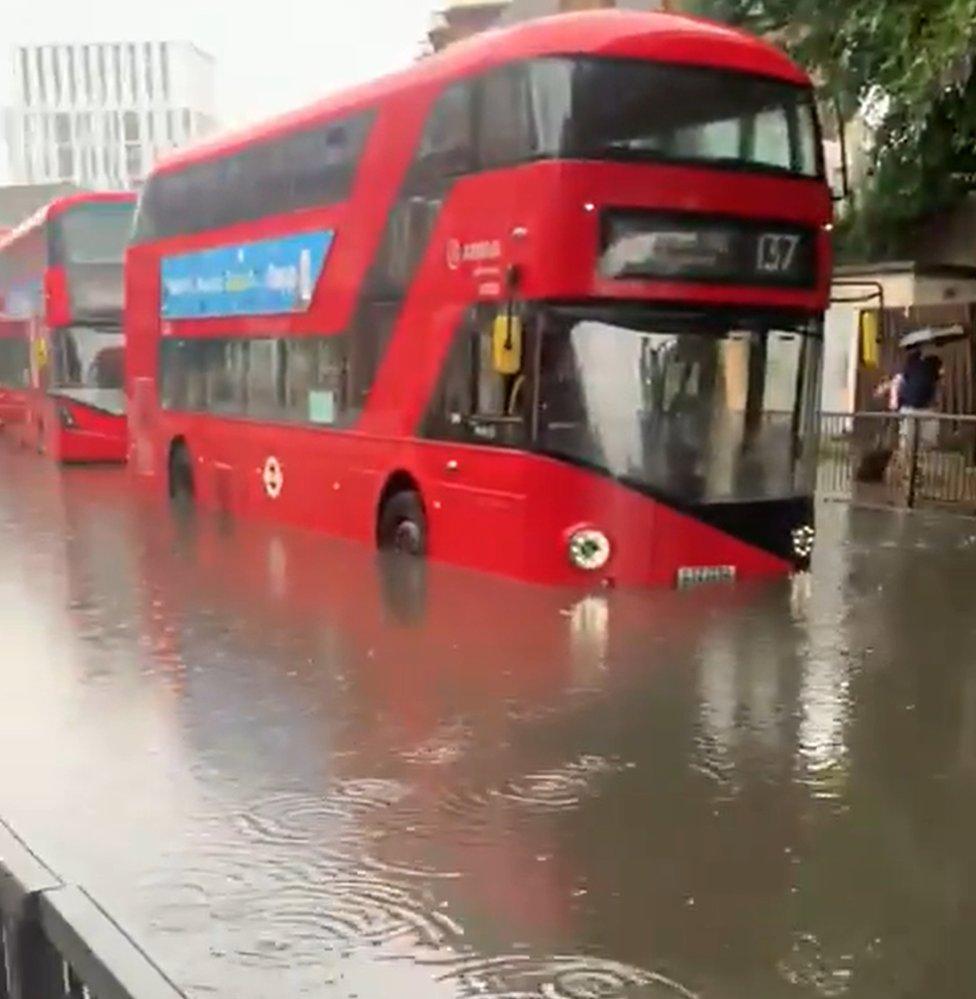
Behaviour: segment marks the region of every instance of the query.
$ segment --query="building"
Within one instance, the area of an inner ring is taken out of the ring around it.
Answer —
[[[501,15],[509,5],[508,0],[455,0],[446,7],[435,14],[432,25],[428,33],[428,38],[431,49],[436,52],[455,42],[479,33],[497,24]]]
[[[2,129],[0,136],[0,184],[72,183],[86,188],[132,188],[145,176],[157,156],[210,133],[214,127],[213,59],[195,46],[183,41],[21,45],[13,47],[5,85],[1,91]]]
[[[439,51],[447,45],[493,27],[559,13],[596,9],[664,10],[677,8],[677,0],[454,0],[436,14],[427,37],[431,51]]]

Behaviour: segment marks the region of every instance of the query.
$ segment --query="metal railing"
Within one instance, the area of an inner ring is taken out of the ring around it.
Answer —
[[[862,412],[851,414],[822,414],[818,474],[818,492],[821,497],[911,508],[918,506],[943,506],[976,514],[976,416],[917,413],[883,413]]]
[[[181,992],[110,916],[83,889],[66,884],[44,864],[8,826],[0,820],[0,999],[186,999]]]

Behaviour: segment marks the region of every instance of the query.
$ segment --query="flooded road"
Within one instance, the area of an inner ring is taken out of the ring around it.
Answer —
[[[359,547],[260,524],[178,519],[130,490],[124,471],[76,469],[63,474],[0,443],[0,814],[64,877],[87,888],[189,995],[251,999],[293,996],[560,999],[966,997],[976,994],[976,622],[976,522],[824,507],[813,577],[757,587],[599,596],[529,588],[444,567],[389,566]]]

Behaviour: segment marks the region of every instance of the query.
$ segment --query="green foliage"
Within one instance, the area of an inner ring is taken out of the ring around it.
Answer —
[[[809,71],[818,86],[823,104],[849,118],[860,109],[866,110],[877,130],[870,177],[841,228],[844,248],[849,256],[876,257],[901,252],[918,218],[949,207],[976,184],[976,75],[973,71],[976,42],[976,0],[696,0],[696,11],[775,38]]]

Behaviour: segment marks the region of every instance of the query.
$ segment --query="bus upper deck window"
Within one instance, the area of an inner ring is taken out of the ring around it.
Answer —
[[[427,171],[445,178],[470,171],[474,164],[473,94],[471,83],[461,83],[448,88],[438,99],[430,114],[421,142],[419,159]]]
[[[479,167],[488,168],[524,161],[534,156],[539,148],[532,119],[527,74],[524,66],[513,66],[494,72],[483,79],[479,86],[478,147]]]

